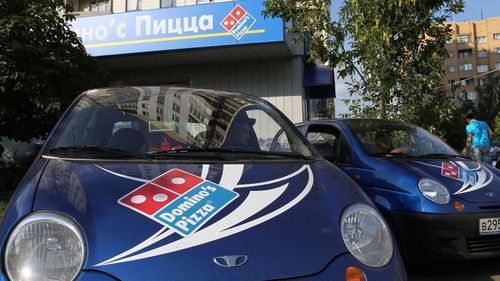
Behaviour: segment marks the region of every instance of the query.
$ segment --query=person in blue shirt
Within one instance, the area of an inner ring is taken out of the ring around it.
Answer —
[[[491,141],[493,137],[493,132],[486,123],[482,121],[476,120],[474,114],[469,114],[465,117],[468,124],[466,127],[467,138],[466,145],[466,155],[471,157],[477,161],[487,162],[488,159]],[[472,155],[470,154],[472,149]]]

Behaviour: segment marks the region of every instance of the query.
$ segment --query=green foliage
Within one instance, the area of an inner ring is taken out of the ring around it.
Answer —
[[[33,138],[41,138],[45,137],[64,108],[84,89],[98,85],[104,80],[105,76],[96,60],[87,55],[83,46],[75,34],[68,28],[68,21],[74,18],[69,14],[70,8],[66,6],[64,0],[0,0],[0,136],[27,141]]]
[[[349,78],[349,93],[353,96],[358,96],[360,100],[350,103],[351,114],[355,116],[376,117],[406,121],[421,125],[441,135],[444,124],[451,120],[453,111],[450,101],[445,95],[436,92],[443,74],[442,63],[446,55],[445,44],[451,33],[450,27],[444,24],[449,15],[461,11],[463,7],[463,0],[345,0],[340,9],[339,21],[331,21],[329,8],[332,1],[306,0],[302,1],[282,0],[270,0],[265,2],[266,6],[265,15],[279,17],[291,23],[290,31],[299,34],[299,39],[308,39],[311,59],[317,59],[330,62],[331,67],[338,67],[340,77]],[[343,47],[349,42],[350,48]]]
[[[498,72],[490,73],[485,79],[485,85],[477,87],[478,99],[477,110],[476,115],[478,119],[486,121],[489,125],[495,128],[498,128],[495,123],[495,119],[500,111],[500,72],[496,71]]]

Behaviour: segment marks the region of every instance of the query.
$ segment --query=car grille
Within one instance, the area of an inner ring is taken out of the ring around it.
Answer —
[[[500,236],[496,235],[494,236],[489,237],[473,238],[468,238],[467,241],[467,247],[469,252],[472,253],[490,252],[495,251],[500,251]]]

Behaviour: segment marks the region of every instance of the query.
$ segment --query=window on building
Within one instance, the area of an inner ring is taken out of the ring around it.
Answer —
[[[457,43],[468,43],[470,40],[470,35],[461,35],[457,36]]]
[[[488,56],[488,52],[486,50],[482,50],[477,52],[477,57],[480,58],[484,58]]]
[[[477,36],[476,38],[476,42],[479,44],[486,43],[486,36]]]
[[[478,68],[477,69],[478,73],[483,73],[488,71],[488,65],[480,65],[476,67]]]
[[[495,65],[495,69],[500,69],[500,62],[497,62]]]
[[[473,85],[473,79],[471,79],[467,77],[465,78],[460,78],[460,84],[463,86],[469,86]]]
[[[162,8],[173,7],[174,5],[174,0],[160,0],[160,7]]]
[[[496,40],[500,40],[500,33],[494,33],[493,36],[494,39]]]
[[[454,66],[448,66],[448,73],[452,73],[456,71],[455,70]]]
[[[448,52],[448,58],[453,58],[454,57],[454,53],[452,52]]]
[[[472,57],[472,49],[469,49],[465,50],[459,50],[458,53],[458,57],[462,59],[465,58]]]
[[[479,84],[480,86],[484,86],[486,83],[486,79],[484,78],[480,78],[479,80]]]
[[[134,11],[141,10],[142,8],[142,0],[127,0],[127,11]]]
[[[172,114],[172,120],[178,123],[180,122],[180,117],[178,115],[174,114]]]
[[[180,113],[180,106],[178,104],[174,103],[173,104],[172,110],[175,112]]]
[[[499,54],[500,54],[500,48],[494,48],[494,53]]]
[[[109,0],[94,0],[90,1],[90,11],[110,11],[110,5]]]
[[[474,91],[468,91],[470,92],[466,92],[467,97],[466,98],[470,100],[476,100],[477,98],[477,93]]]
[[[459,65],[459,70],[462,71],[472,71],[473,67],[473,65],[469,63],[470,64],[463,64]]]
[[[451,37],[450,39],[446,40],[446,44],[452,44],[453,43],[453,39]]]
[[[449,85],[453,85],[455,82],[455,80],[448,80],[448,83]]]

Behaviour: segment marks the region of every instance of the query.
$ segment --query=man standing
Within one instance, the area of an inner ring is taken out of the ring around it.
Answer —
[[[474,160],[478,161],[487,162],[489,154],[490,144],[493,137],[493,132],[486,123],[482,121],[476,120],[474,114],[469,114],[465,117],[468,124],[466,127],[467,138],[466,145],[466,156],[471,156]],[[471,153],[471,148],[472,150],[472,156]]]

